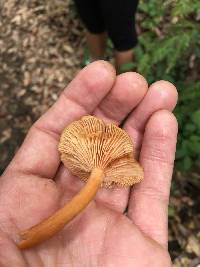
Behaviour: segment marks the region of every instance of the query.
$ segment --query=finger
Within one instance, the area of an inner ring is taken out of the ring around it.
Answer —
[[[133,72],[129,72],[117,76],[117,78],[114,86],[107,96],[105,97],[95,111],[94,114],[102,119],[107,122],[111,122],[116,123],[118,126],[124,118],[141,102],[147,91],[148,85],[144,77],[137,73]],[[129,192],[129,188],[114,187],[113,189],[101,189],[97,194],[96,200],[102,204],[110,208],[119,212],[123,212],[127,205],[128,201]]]
[[[139,150],[141,144],[141,140],[143,136],[143,132],[146,124],[151,115],[156,111],[161,110],[159,109],[164,109],[172,111],[176,105],[178,96],[177,91],[174,85],[169,82],[165,81],[157,81],[150,86],[148,91],[144,98],[140,104],[130,115],[126,121],[125,126],[124,124],[124,129],[131,134],[131,136],[135,145],[135,150]]]
[[[91,64],[84,68],[68,86],[64,91],[58,100],[31,128],[23,144],[11,164],[9,169],[37,175],[44,177],[51,178],[54,176],[59,165],[60,161],[57,147],[60,134],[64,127],[72,121],[84,115],[92,112],[113,86],[115,79],[115,73],[111,65],[103,61],[99,61]]]
[[[116,80],[115,85],[106,97],[102,101],[94,112],[96,116],[100,117],[106,121],[113,122],[120,124],[123,119],[138,105],[145,95],[148,89],[148,85],[144,77],[137,73],[133,72],[129,72],[118,75]]]
[[[170,111],[162,110],[153,114],[146,126],[144,136],[140,157],[140,162],[144,169],[144,180],[133,188],[131,194],[129,203],[128,216],[141,230],[143,232],[162,245],[167,246],[167,212],[169,195],[173,166],[176,145],[177,127],[177,123],[174,116]]]

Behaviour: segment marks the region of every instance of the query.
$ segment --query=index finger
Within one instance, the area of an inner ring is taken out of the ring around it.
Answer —
[[[60,134],[65,126],[74,120],[84,115],[92,112],[113,86],[116,77],[115,72],[112,66],[104,61],[99,61],[91,64],[84,68],[67,87],[63,92],[57,101],[30,129],[22,145],[6,171],[14,170],[29,174],[38,175],[42,177],[50,178],[54,177],[60,162],[59,156],[57,148]]]

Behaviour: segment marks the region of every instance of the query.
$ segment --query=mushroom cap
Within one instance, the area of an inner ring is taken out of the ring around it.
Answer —
[[[134,153],[133,144],[131,139],[126,132],[112,123],[108,124],[105,123],[100,119],[93,116],[83,116],[80,120],[72,122],[64,130],[61,136],[58,149],[61,154],[61,160],[66,167],[75,175],[84,181],[87,181],[93,168],[97,167],[103,169],[105,176],[101,185],[105,187],[111,187],[114,183],[123,186],[130,186],[141,181],[143,177],[143,169],[135,159],[133,155]]]

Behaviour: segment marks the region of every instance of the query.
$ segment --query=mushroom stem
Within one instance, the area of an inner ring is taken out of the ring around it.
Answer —
[[[69,222],[84,209],[95,196],[98,189],[102,182],[104,174],[102,169],[98,168],[94,168],[91,173],[90,177],[85,185],[80,191],[79,193],[72,198],[70,202],[66,203],[63,208],[60,209],[54,214],[42,222],[24,231],[19,234],[20,240],[17,246],[22,249],[29,248],[43,241],[48,239],[52,236],[59,231]]]

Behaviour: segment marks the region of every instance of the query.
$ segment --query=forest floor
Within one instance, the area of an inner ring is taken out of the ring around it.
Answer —
[[[2,173],[10,161],[19,146],[22,142],[27,131],[35,120],[54,103],[63,89],[73,78],[81,68],[81,66],[85,44],[83,28],[77,17],[72,4],[69,0],[45,1],[39,0],[27,1],[8,0],[4,1],[0,5],[0,79],[1,86],[0,95],[0,149],[1,153],[0,162],[0,172]],[[169,248],[174,267],[200,267],[200,196],[199,192],[200,182],[200,175],[194,171],[186,174],[176,171],[174,177],[170,202],[169,215]]]

